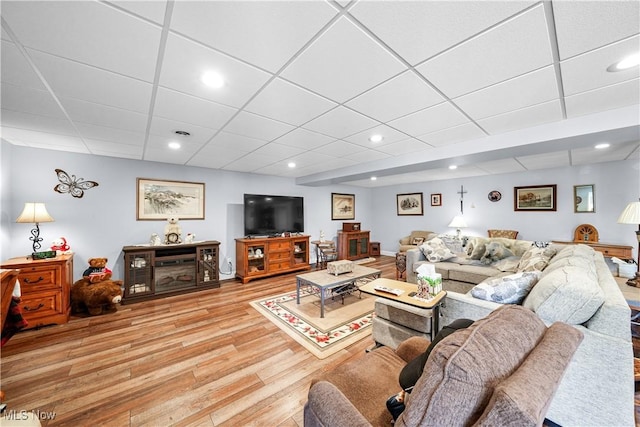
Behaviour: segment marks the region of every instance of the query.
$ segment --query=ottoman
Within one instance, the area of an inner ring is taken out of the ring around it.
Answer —
[[[372,337],[376,343],[390,347],[394,349],[403,341],[412,336],[421,336],[430,340],[432,339],[433,315],[433,309],[428,309],[420,308],[385,298],[377,298],[375,302],[375,315],[372,322]]]

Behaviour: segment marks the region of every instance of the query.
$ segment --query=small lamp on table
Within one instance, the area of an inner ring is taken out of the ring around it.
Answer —
[[[628,286],[640,287],[640,201],[629,203],[619,217],[617,222],[623,224],[634,224],[638,225],[638,230],[636,231],[636,235],[638,242],[638,260],[636,273],[634,278],[630,279],[626,282]]]
[[[449,223],[448,227],[455,228],[456,228],[456,238],[461,241],[461,228],[465,228],[468,227],[468,226],[462,215],[459,215],[454,217],[452,221]]]
[[[54,220],[47,211],[44,203],[40,203],[26,202],[23,210],[19,217],[16,219],[16,223],[32,223],[36,225],[31,231],[31,237],[29,238],[33,243],[33,254],[36,254],[41,247],[41,241],[43,240],[40,236],[39,223],[46,222],[53,222]]]

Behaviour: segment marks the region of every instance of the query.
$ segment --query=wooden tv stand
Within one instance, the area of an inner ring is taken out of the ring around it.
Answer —
[[[252,280],[289,272],[309,270],[311,267],[309,263],[309,236],[293,236],[285,237],[236,238],[236,277],[240,279],[243,284]]]

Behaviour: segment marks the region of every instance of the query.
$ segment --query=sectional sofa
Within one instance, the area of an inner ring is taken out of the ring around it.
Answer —
[[[547,418],[562,426],[634,426],[633,352],[630,329],[630,309],[602,255],[587,245],[573,245],[553,245],[549,247],[555,253],[541,269],[533,286],[520,304],[533,311],[548,325],[558,321],[570,324],[584,334],[584,339],[577,351],[564,377],[550,406]],[[505,262],[497,262],[489,265],[465,264],[465,256],[459,256],[448,261],[432,263],[443,278],[443,288],[448,291],[441,310],[441,326],[459,318],[479,320],[504,304],[489,300],[477,298],[472,294],[488,281],[498,282],[515,273],[503,270]],[[429,263],[420,248],[407,251],[407,281],[417,283],[416,270],[421,263]]]

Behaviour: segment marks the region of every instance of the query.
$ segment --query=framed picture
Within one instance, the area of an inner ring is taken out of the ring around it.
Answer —
[[[574,213],[595,213],[595,190],[594,185],[574,185]]]
[[[332,193],[331,198],[331,208],[332,220],[351,220],[355,219],[355,194],[346,194]]]
[[[405,194],[397,194],[397,215],[401,216],[404,215],[423,215],[423,193],[407,193]]]
[[[190,182],[137,178],[137,220],[165,220],[171,216],[176,217],[180,220],[197,219],[204,219],[205,184]]]
[[[440,193],[433,193],[435,194],[431,194],[431,206],[442,206],[442,194]]]
[[[552,185],[547,185],[520,187],[514,187],[514,211],[556,211],[556,184]]]

